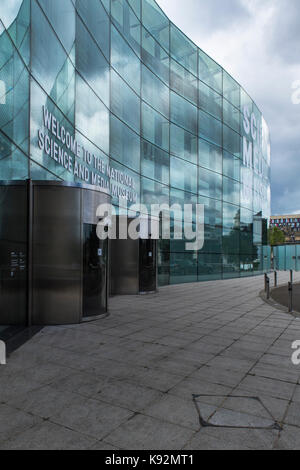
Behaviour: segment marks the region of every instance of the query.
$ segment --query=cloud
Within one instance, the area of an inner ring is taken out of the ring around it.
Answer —
[[[278,56],[286,63],[295,64],[299,64],[299,57],[296,51],[300,51],[299,3],[299,0],[275,0],[278,14],[274,17],[273,30],[271,36],[271,40],[269,44],[270,48],[270,53],[274,52]]]
[[[300,80],[300,61],[299,57],[300,45],[300,15],[299,0],[228,0],[224,1],[190,0],[158,0],[158,2],[169,17],[180,28],[200,47],[224,67],[245,88],[262,112],[270,128],[272,147],[272,213],[292,213],[298,211],[300,204],[300,186],[298,181],[300,172],[300,106],[292,103],[292,85],[296,80]]]
[[[162,9],[167,12],[170,18],[180,18],[180,22],[177,26],[187,31],[190,38],[200,30],[202,32],[209,32],[212,30],[227,30],[239,22],[247,20],[249,16],[249,9],[239,0],[230,0],[230,9],[227,5],[228,1],[220,0],[165,0],[159,0],[158,2]]]
[[[24,0],[0,0],[0,18],[6,28],[8,28],[15,19],[18,13],[20,8],[23,1]]]

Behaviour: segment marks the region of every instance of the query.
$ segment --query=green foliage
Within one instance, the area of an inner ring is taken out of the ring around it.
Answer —
[[[284,232],[277,227],[274,227],[270,229],[269,228],[268,235],[269,244],[272,246],[280,245],[285,244],[285,236]]]

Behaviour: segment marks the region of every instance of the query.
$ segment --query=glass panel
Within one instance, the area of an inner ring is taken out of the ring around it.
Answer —
[[[169,57],[167,53],[151,35],[143,27],[142,32],[142,59],[145,64],[160,78],[166,83],[169,84]]]
[[[165,251],[164,252],[160,251],[158,253],[158,282],[159,286],[162,286],[169,285],[169,268],[170,264],[169,253]]]
[[[231,129],[225,125],[223,125],[223,144],[225,149],[232,154],[239,158],[241,157],[241,139],[240,135],[235,132]]]
[[[239,255],[233,254],[227,254],[223,256],[223,278],[226,279],[232,278],[236,278],[240,277],[240,260]]]
[[[142,96],[144,100],[161,113],[168,118],[169,116],[169,91],[168,87],[147,68],[143,65],[142,72]]]
[[[127,124],[139,133],[140,129],[140,99],[128,85],[112,70],[111,73],[111,111],[115,114]]]
[[[9,7],[8,9],[7,4],[7,0],[0,0],[1,19],[3,23],[6,28],[9,28],[15,20],[18,14],[23,2],[23,0],[15,0],[14,2],[10,2]]]
[[[171,24],[171,55],[182,65],[196,76],[197,76],[198,60],[198,52],[197,48],[175,25]]]
[[[111,5],[111,0],[101,0],[101,2],[108,13],[110,13],[110,8],[111,10],[110,3]]]
[[[150,205],[155,204],[169,204],[169,187],[165,186],[158,182],[142,177],[141,180],[141,188],[142,190],[141,195],[141,199],[142,203],[147,205],[150,211]]]
[[[167,17],[159,7],[155,1],[151,0],[143,0],[142,5],[142,10],[143,24],[155,39],[168,51],[169,49],[169,21]]]
[[[159,181],[167,185],[169,184],[169,171],[170,173],[169,164],[169,155],[165,152],[146,141],[142,141],[142,152],[141,171],[143,175],[155,180]]]
[[[107,154],[109,153],[109,113],[107,109],[83,80],[77,75],[76,86],[76,94],[77,98],[76,105],[76,126],[82,133]]]
[[[158,146],[167,151],[169,150],[169,122],[160,114],[144,103],[142,105],[142,133],[143,137]]]
[[[76,0],[76,7],[79,14],[82,19],[87,27],[90,33],[99,46],[102,52],[108,60],[109,58],[109,19],[100,1],[98,0],[88,0],[88,2],[85,0]]]
[[[222,118],[222,97],[211,88],[199,81],[199,105],[203,110],[221,120]]]
[[[221,94],[223,89],[222,85],[223,77],[222,72],[222,68],[206,54],[201,50],[199,50],[199,79],[208,85]]]
[[[208,253],[221,253],[222,251],[222,228],[218,226],[210,225],[205,225],[204,230],[204,245],[202,251]]]
[[[222,176],[216,173],[206,170],[202,168],[199,168],[199,195],[200,195],[217,199],[222,199]]]
[[[292,246],[287,245],[286,248],[286,270],[295,270],[296,268],[296,248],[293,244]]]
[[[182,160],[175,157],[171,157],[170,163],[170,180],[172,187],[178,188],[188,192],[197,193],[197,166]]]
[[[6,27],[10,36],[10,37],[16,46],[19,53],[28,66],[30,62],[30,0],[16,0],[8,4],[7,0],[0,0],[0,33],[1,35],[4,29],[1,22],[1,18]]]
[[[136,16],[131,9],[126,1],[122,0],[111,0],[111,12],[112,18],[116,26],[131,46],[137,53],[140,57],[140,23]]]
[[[170,253],[170,284],[186,283],[193,282],[197,282],[197,253]]]
[[[226,100],[224,98],[223,103],[223,121],[229,126],[237,132],[240,132],[240,111],[232,105]]]
[[[197,108],[180,96],[173,92],[171,92],[171,120],[193,134],[197,134]]]
[[[222,173],[222,151],[220,148],[208,143],[208,142],[199,139],[199,166],[206,168],[215,172]]]
[[[171,60],[171,87],[179,94],[190,101],[191,101],[196,105],[198,105],[198,81],[196,77],[190,73],[183,67],[173,60]]]
[[[235,107],[240,108],[240,87],[238,83],[225,71],[223,71],[223,94],[226,99],[235,106]]]
[[[0,130],[0,170],[1,180],[24,180],[29,178],[28,158],[7,139]]]
[[[107,62],[94,41],[88,32],[81,20],[77,17],[77,21],[76,26],[77,26],[76,49],[76,62],[78,70],[89,84],[93,90],[108,107],[109,105],[109,67]]]
[[[197,163],[197,138],[195,135],[191,134],[180,127],[176,126],[175,124],[171,124],[170,129],[170,152],[180,157],[185,160],[187,160],[193,163]]]
[[[52,0],[40,0],[39,3],[44,11],[47,18],[50,22],[55,32],[59,38],[63,45],[67,53],[69,55],[74,45],[75,39],[75,9],[73,5],[71,0],[65,0],[61,2],[56,2]],[[34,21],[34,14],[33,19]]]
[[[208,141],[217,145],[222,146],[222,123],[216,119],[209,115],[199,110],[199,136]]]
[[[189,192],[185,192],[177,189],[171,188],[170,191],[170,206],[176,205],[180,206],[181,210],[175,210],[173,216],[174,219],[177,219],[183,221],[183,217],[184,205],[186,204],[193,205],[192,216],[192,221],[195,225],[196,221],[196,210],[195,212],[197,201],[197,196]]]
[[[140,95],[140,82],[141,66],[140,61],[136,55],[126,41],[122,37],[118,32],[112,25],[111,32],[111,64],[115,69],[134,90]]]
[[[231,179],[224,176],[223,179],[223,200],[230,203],[238,205],[240,201],[240,184],[234,180]]]
[[[131,7],[135,13],[138,17],[139,19],[141,15],[141,0],[128,0],[128,2]]]
[[[198,259],[198,281],[214,280],[221,279],[222,275],[222,256],[219,254],[199,254]]]
[[[224,175],[234,179],[237,181],[240,181],[240,160],[229,153],[225,151],[223,153],[223,173]]]
[[[196,225],[185,222],[185,225],[182,220],[177,220],[175,219],[172,223],[171,230],[170,251],[180,253],[189,253],[186,249],[186,243],[194,243],[196,236]],[[178,239],[174,237],[175,230],[177,235],[177,233],[182,233],[182,239]],[[185,235],[188,234],[188,237]]]
[[[50,94],[52,89],[55,84],[57,77],[67,58],[66,54],[41,10],[36,2],[32,2],[32,43],[31,45],[32,53],[31,57],[32,61],[32,72],[35,77],[47,92]]]
[[[29,123],[29,114],[28,110],[29,104],[29,76],[22,60],[15,50],[6,32],[3,32],[0,36],[0,128],[4,134],[20,147],[24,152],[28,153]],[[7,153],[7,145],[5,145],[3,151],[3,155],[6,159]],[[1,147],[0,151],[2,155]]]
[[[223,217],[222,212],[222,202],[217,200],[211,199],[205,197],[199,196],[198,201],[199,204],[203,204],[204,206],[205,214],[204,212],[205,220],[205,224],[209,226],[221,226],[222,224]]]
[[[228,230],[239,229],[240,225],[240,210],[238,206],[231,205],[226,203],[223,203],[223,225],[224,231]]]
[[[110,151],[112,158],[116,159],[116,160],[134,170],[139,171],[140,163],[140,137],[136,134],[128,127],[123,123],[111,114],[111,130],[110,134],[111,136]]]

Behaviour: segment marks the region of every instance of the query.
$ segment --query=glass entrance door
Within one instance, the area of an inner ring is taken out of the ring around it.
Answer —
[[[84,243],[83,250],[83,318],[97,316],[103,314],[107,311],[107,240],[103,241],[98,238],[96,231],[96,225],[84,224],[83,243]]]
[[[152,292],[156,291],[156,240],[150,239],[140,239],[140,252],[139,256],[140,266],[140,289],[139,289],[141,293]]]

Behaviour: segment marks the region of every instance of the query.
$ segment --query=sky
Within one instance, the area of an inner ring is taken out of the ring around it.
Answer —
[[[270,128],[272,160],[272,215],[289,214],[300,214],[300,13],[300,0],[157,0],[157,2],[173,22],[193,41],[227,70],[245,89],[256,103],[263,114]]]

